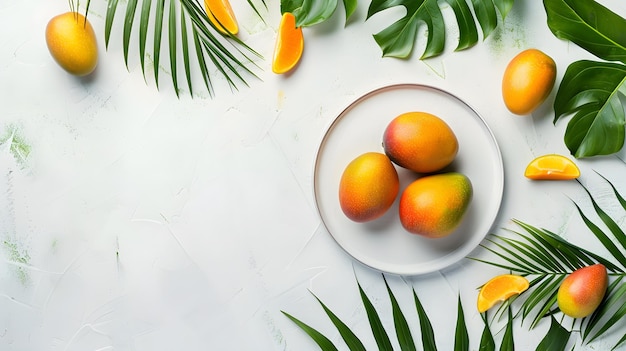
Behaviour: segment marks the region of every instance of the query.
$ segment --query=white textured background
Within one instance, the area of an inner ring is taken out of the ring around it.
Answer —
[[[362,337],[368,349],[375,348],[356,286],[357,278],[389,325],[393,322],[381,273],[360,265],[348,256],[324,229],[316,211],[312,188],[313,166],[320,140],[333,118],[357,97],[375,88],[395,83],[423,83],[446,89],[468,102],[484,117],[499,142],[504,161],[505,189],[502,207],[492,232],[514,227],[512,217],[555,231],[578,243],[594,247],[569,198],[588,205],[582,188],[574,182],[529,182],[522,174],[529,160],[543,153],[569,154],[562,141],[566,120],[553,125],[552,96],[533,116],[515,117],[506,110],[500,96],[501,74],[514,54],[531,46],[545,51],[558,62],[557,83],[570,62],[591,56],[576,46],[555,38],[548,29],[542,2],[518,0],[507,18],[490,37],[468,50],[457,53],[454,21],[448,22],[448,42],[444,55],[420,62],[421,46],[409,60],[385,59],[371,36],[403,13],[397,8],[364,21],[369,1],[361,1],[351,23],[345,29],[341,4],[331,21],[305,30],[305,52],[299,67],[289,76],[275,76],[269,67],[279,18],[279,1],[270,0],[263,25],[244,1],[232,1],[240,23],[242,39],[266,58],[258,61],[260,79],[249,78],[250,85],[233,92],[216,76],[216,96],[211,98],[199,83],[193,97],[186,90],[177,99],[169,80],[169,64],[163,55],[159,91],[149,70],[145,81],[135,51],[131,51],[128,69],[123,63],[120,22],[116,22],[108,51],[104,47],[105,1],[92,0],[89,17],[96,31],[101,51],[98,70],[85,80],[69,76],[56,65],[47,51],[44,34],[48,19],[69,9],[67,0],[0,0],[0,329],[0,350],[20,351],[129,350],[315,350],[315,344],[280,312],[284,309],[341,343],[340,338],[311,293],[317,295]],[[463,299],[473,349],[477,348],[483,321],[475,310],[476,287],[502,271],[467,259],[438,273],[413,277],[387,276],[418,337],[418,324],[413,310],[411,288],[415,289],[430,316],[441,350],[451,350],[458,293]],[[593,171],[599,171],[626,192],[625,164],[614,156],[580,161],[581,181],[612,206],[609,189]],[[525,326],[516,329],[516,346],[521,350],[533,349],[548,327],[543,324],[529,334]],[[602,2],[625,16],[626,7],[621,0]],[[604,349],[602,340],[587,349]]]

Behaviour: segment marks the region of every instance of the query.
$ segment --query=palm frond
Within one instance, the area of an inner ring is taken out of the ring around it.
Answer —
[[[566,329],[559,323],[558,323],[554,317],[551,317],[551,321],[550,328],[547,334],[541,341],[535,351],[563,351],[565,350],[571,334],[571,332]]]
[[[131,43],[134,31],[138,31],[138,40],[137,47],[141,71],[145,78],[147,68],[146,63],[148,39],[148,32],[152,29],[152,45],[151,58],[155,85],[159,89],[159,73],[161,69],[161,54],[164,31],[167,31],[167,48],[171,80],[176,94],[180,94],[179,70],[183,70],[187,89],[193,97],[193,80],[196,69],[212,97],[214,92],[209,63],[215,68],[216,73],[222,76],[231,88],[236,90],[240,84],[246,85],[249,77],[258,78],[251,67],[260,68],[254,61],[263,57],[237,37],[230,34],[222,34],[208,18],[199,0],[150,0],[140,0],[129,0],[122,4],[117,0],[110,0],[107,4],[104,29],[105,47],[108,51],[111,41],[111,35],[118,12],[123,11],[122,26],[122,46],[124,63],[128,67],[132,48]],[[259,7],[251,0],[246,0],[256,14],[263,20]],[[79,8],[79,0],[69,0],[71,9]],[[265,0],[261,0],[262,7],[268,8]],[[182,57],[182,68],[177,64]],[[85,13],[89,8],[90,0],[88,0]]]
[[[531,278],[529,289],[523,293],[521,309],[522,319],[531,319],[531,329],[535,327],[543,318],[560,312],[556,304],[556,297],[559,286],[567,274],[579,268],[597,263],[604,264],[609,272],[611,281],[605,297],[600,306],[593,314],[578,321],[583,339],[588,344],[613,329],[619,320],[626,316],[626,287],[624,283],[626,262],[626,235],[619,225],[599,204],[589,189],[579,182],[590,200],[592,207],[591,213],[586,213],[579,204],[573,201],[573,205],[589,232],[604,248],[608,254],[601,255],[583,248],[546,229],[535,227],[519,220],[513,220],[524,232],[508,230],[514,237],[492,234],[483,246],[487,251],[495,256],[497,260],[480,259],[478,261],[519,273]],[[607,178],[600,175],[604,181],[608,183],[621,207],[626,213],[626,201],[616,188]],[[593,220],[592,215],[601,220],[598,224]]]

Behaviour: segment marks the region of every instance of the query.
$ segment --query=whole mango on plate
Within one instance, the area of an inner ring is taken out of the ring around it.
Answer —
[[[564,314],[574,318],[580,318],[588,316],[595,311],[602,301],[606,292],[608,285],[608,274],[605,266],[601,264],[595,264],[593,265],[584,267],[576,270],[570,274],[562,281],[557,294],[557,300],[559,308]]]
[[[502,97],[507,108],[513,113],[519,115],[525,115],[529,114],[542,104],[549,95],[553,89],[556,77],[556,64],[554,60],[543,52],[537,49],[528,49],[521,52],[510,61],[505,69],[502,81]]]
[[[75,12],[67,12],[54,17],[47,23],[45,36],[48,49],[55,61],[65,70],[71,74],[79,76],[87,75],[95,70],[98,60],[98,51],[96,37],[93,29],[90,23],[82,14]]]
[[[445,173],[425,176],[414,181],[406,187],[401,196],[399,206],[399,215],[402,226],[409,232],[431,238],[441,238],[449,235],[460,225],[467,211],[473,195],[473,187],[468,177],[458,172]]]
[[[387,156],[378,152],[366,152],[353,159],[346,167],[341,176],[339,187],[339,200],[342,211],[350,219],[356,222],[366,222],[381,217],[393,204],[399,191],[399,179],[398,174],[394,166]]]
[[[447,123],[442,119],[432,114],[424,112],[407,112],[395,117],[387,126],[383,135],[383,145],[386,155],[396,164],[404,168],[420,173],[429,173],[438,171],[449,165],[455,159],[459,147],[456,135]]]

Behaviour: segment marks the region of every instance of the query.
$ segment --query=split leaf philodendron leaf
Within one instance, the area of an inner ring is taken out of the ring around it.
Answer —
[[[626,52],[626,38],[623,34],[626,30],[626,20],[595,1],[555,0],[544,0],[544,5],[547,15],[549,28],[557,38],[568,40],[601,59],[611,61],[621,61],[621,63],[583,60],[570,64],[558,89],[554,104],[555,116],[554,122],[567,115],[574,114],[565,131],[564,141],[573,156],[579,158],[612,154],[620,151],[624,144],[625,130],[624,108],[621,101],[626,93]]]
[[[280,9],[282,13],[288,12],[293,13],[296,18],[296,27],[302,27],[312,26],[325,21],[331,17],[335,11],[338,5],[338,0],[281,0],[281,4]],[[345,17],[346,23],[353,14],[357,6],[357,0],[343,0],[343,3],[345,11]]]
[[[296,17],[296,27],[302,27],[311,26],[323,22],[332,16],[337,6],[337,0],[281,0],[281,13],[290,12]]]
[[[621,100],[626,94],[626,65],[617,63],[599,62],[583,60],[570,64],[558,89],[554,104],[555,115],[554,123],[566,115],[573,115],[567,126],[564,138],[565,143],[573,156],[577,158],[589,157],[599,155],[608,155],[619,151],[623,147],[625,134],[625,115]]]
[[[606,61],[620,61],[626,64],[626,38],[623,34],[626,29],[626,20],[595,1],[563,0],[543,0],[547,15],[549,28],[557,38],[568,40],[572,42],[596,56]]]
[[[428,35],[426,39],[424,51],[421,58],[433,57],[442,53],[445,45],[446,27],[443,15],[438,0],[399,0],[395,1],[383,0],[372,0],[369,7],[367,17],[368,19],[382,11],[397,6],[403,6],[406,10],[406,15],[378,33],[374,35],[374,39],[381,48],[385,57],[408,58],[412,52],[417,38],[418,30],[422,24],[426,25]],[[497,25],[497,19],[496,8],[504,19],[513,4],[514,0],[471,0],[476,17],[473,14],[466,0],[444,0],[453,10],[459,30],[459,40],[456,50],[462,50],[474,46],[478,41],[478,32],[475,21],[479,22],[484,37],[488,36]]]

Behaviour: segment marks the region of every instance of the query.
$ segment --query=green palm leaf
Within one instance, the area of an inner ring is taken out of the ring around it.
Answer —
[[[365,293],[360,284],[357,282],[358,287],[362,302],[366,311],[368,318],[370,326],[379,349],[379,350],[384,351],[394,351],[388,335],[383,326],[379,316],[376,310],[368,297]]]
[[[536,351],[564,351],[566,348],[571,333],[566,329],[559,323],[558,323],[554,317],[551,317],[551,321],[550,328],[547,334],[542,340],[536,349]]]
[[[145,78],[146,68],[145,63],[148,32],[151,27],[153,31],[152,54],[153,69],[155,84],[159,88],[159,78],[163,31],[167,30],[167,46],[171,79],[176,95],[180,94],[178,60],[182,57],[182,66],[187,88],[193,94],[193,72],[197,68],[209,93],[213,96],[213,90],[208,63],[210,62],[234,90],[240,84],[248,85],[244,74],[257,78],[249,66],[256,66],[251,55],[261,58],[259,54],[235,36],[221,34],[209,20],[199,0],[141,0],[140,15],[136,15],[140,0],[130,0],[120,7],[119,0],[109,0],[105,20],[105,48],[109,48],[112,29],[115,24],[116,13],[124,10],[122,41],[124,63],[128,66],[131,49],[131,39],[134,31],[138,30],[138,54],[141,68]],[[252,1],[248,0],[248,3],[260,18],[260,12]],[[197,67],[192,67],[193,50],[195,54]],[[134,22],[139,17],[137,29]],[[261,0],[263,5],[267,7],[265,1]]]
[[[282,310],[281,312],[309,335],[316,343],[322,351],[339,351],[330,340],[325,336],[315,329],[311,327],[297,318]]]
[[[396,335],[402,351],[415,351],[415,345],[406,318],[403,313],[395,297],[385,278],[384,281],[387,289],[392,306],[392,313],[394,321],[394,326],[396,331]],[[421,303],[420,305],[419,302],[416,298],[416,305],[418,312],[421,316],[424,313],[422,308],[420,312]]]
[[[590,234],[602,244],[609,255],[599,255],[576,245],[545,229],[540,229],[518,220],[513,221],[524,230],[524,233],[512,231],[516,238],[494,235],[483,246],[499,260],[493,261],[483,259],[479,261],[499,267],[506,267],[512,271],[532,277],[529,289],[523,293],[522,312],[523,318],[532,318],[531,329],[544,317],[559,312],[556,302],[557,291],[566,274],[576,269],[596,263],[603,263],[609,272],[611,279],[605,298],[598,309],[590,316],[581,319],[579,324],[583,340],[591,342],[604,335],[626,316],[626,283],[624,285],[626,261],[626,235],[619,225],[598,203],[596,199],[586,187],[580,184],[591,201],[592,213],[585,213],[580,205],[574,202],[574,206]],[[613,184],[606,178],[600,175],[611,188],[622,209],[626,212],[626,201]],[[558,336],[562,332],[553,325],[555,340],[544,342],[545,346],[566,335]],[[601,220],[599,224],[594,223],[592,215]],[[624,343],[624,338],[618,344]]]
[[[350,350],[353,351],[365,351],[365,347],[356,335],[351,331],[349,327],[336,316],[318,297],[314,295],[326,313],[329,318],[335,326]]]
[[[480,341],[479,351],[495,351],[496,346],[494,338],[489,325],[487,315],[488,311],[481,315],[484,323],[484,326]]]
[[[457,300],[457,319],[455,331],[455,338],[454,351],[468,351],[470,346],[470,342],[462,304],[460,294]]]
[[[619,348],[617,347],[621,347],[622,344],[626,343],[626,333],[611,350],[614,351],[612,350],[616,350]]]
[[[413,292],[414,301],[419,320],[422,339],[423,350],[430,350],[435,351],[437,350],[435,340],[434,332],[429,318],[424,308],[414,289]],[[414,347],[412,344],[412,350]]]
[[[507,315],[508,317],[502,342],[500,346],[500,351],[514,351],[514,345],[513,322],[513,316],[510,306],[507,310]]]

